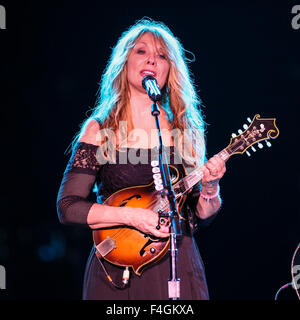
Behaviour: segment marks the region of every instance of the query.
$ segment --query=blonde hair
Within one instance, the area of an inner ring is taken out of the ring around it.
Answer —
[[[122,34],[113,50],[99,84],[99,89],[97,95],[96,105],[92,110],[92,114],[84,121],[79,132],[73,141],[73,147],[90,119],[96,119],[100,124],[102,129],[111,129],[115,132],[118,130],[119,122],[127,119],[128,127],[128,132],[132,129],[131,118],[130,114],[126,107],[129,100],[129,91],[127,79],[127,58],[138,39],[147,32],[151,33],[162,45],[166,51],[170,62],[170,66],[169,75],[166,84],[162,90],[162,99],[160,104],[164,109],[168,116],[172,129],[176,129],[182,134],[177,136],[176,143],[179,151],[181,150],[184,143],[185,153],[181,152],[181,156],[189,163],[193,163],[197,165],[202,165],[205,160],[205,123],[203,119],[201,108],[201,101],[196,92],[187,63],[191,61],[185,57],[185,51],[179,40],[175,37],[168,27],[164,23],[154,21],[148,18],[143,18],[137,22]]]

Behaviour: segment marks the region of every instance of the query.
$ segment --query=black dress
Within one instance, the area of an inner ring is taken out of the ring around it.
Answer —
[[[97,191],[97,202],[101,203],[114,192],[129,186],[145,185],[153,182],[151,160],[158,159],[157,149],[137,149],[129,148],[116,151],[116,163],[99,164],[97,153],[98,147],[84,142],[78,142],[65,171],[58,195],[57,206],[59,218],[62,223],[87,225],[86,219],[93,201],[87,200],[95,184]],[[131,271],[129,287],[122,289],[115,288],[107,279],[103,270],[97,258],[93,246],[86,266],[83,289],[83,299],[102,300],[168,300],[169,260],[168,253],[158,262],[150,266],[139,277]],[[198,224],[208,224],[214,217],[204,220],[195,217],[195,207],[199,197],[199,184],[188,195],[181,213],[186,219],[182,225],[183,237],[178,243],[178,276],[180,280],[180,300],[205,300],[209,299],[203,263],[199,253],[197,245],[193,237],[193,233]],[[116,283],[121,283],[124,268],[112,264],[106,261],[102,261],[109,274]],[[170,156],[169,160],[183,176],[185,172],[183,164],[178,163],[174,147],[168,147],[166,152]],[[126,158],[132,163],[123,163]],[[137,159],[135,164],[133,159]]]

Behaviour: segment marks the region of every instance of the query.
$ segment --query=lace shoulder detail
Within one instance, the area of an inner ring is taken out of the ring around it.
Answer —
[[[90,144],[83,142],[78,142],[75,147],[71,157],[67,165],[66,170],[66,171],[70,171],[74,172],[91,174],[92,175],[96,175],[99,170],[101,166],[97,160],[96,155],[98,147],[98,146],[91,144]]]

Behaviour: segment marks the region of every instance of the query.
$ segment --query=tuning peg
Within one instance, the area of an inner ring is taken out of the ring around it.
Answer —
[[[271,147],[271,143],[270,142],[266,140],[265,142],[268,147]]]
[[[240,129],[238,131],[239,134],[242,134],[243,131]]]
[[[245,130],[248,129],[248,125],[246,124],[244,124],[243,127]]]
[[[250,158],[251,154],[251,153],[247,151],[246,150],[246,153]]]
[[[261,150],[263,148],[263,144],[259,143],[258,142],[258,146]]]
[[[251,147],[252,151],[256,152],[256,150],[252,145]]]
[[[250,124],[252,121],[248,116],[247,120]]]
[[[237,135],[234,133],[232,133],[232,138],[235,138]]]

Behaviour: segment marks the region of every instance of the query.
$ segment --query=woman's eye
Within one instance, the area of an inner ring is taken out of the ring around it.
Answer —
[[[144,54],[145,52],[146,51],[142,49],[138,49],[137,52],[139,54]]]
[[[160,54],[160,58],[165,59],[167,59],[166,55],[162,54]]]

